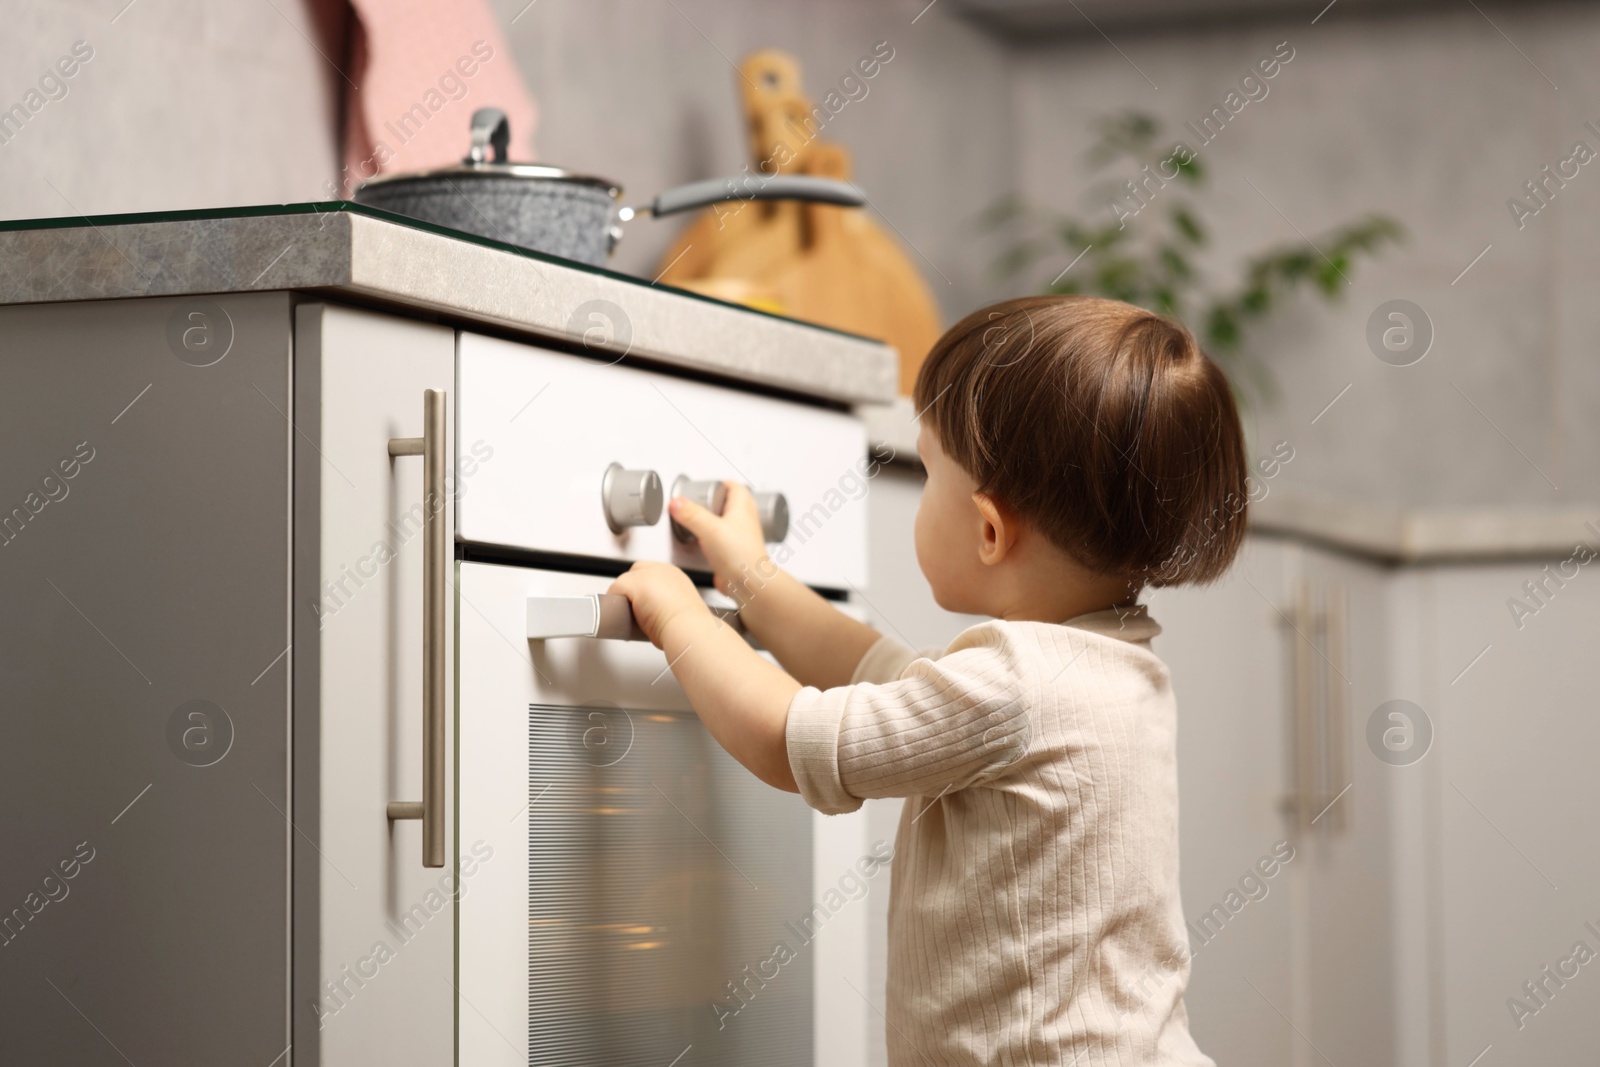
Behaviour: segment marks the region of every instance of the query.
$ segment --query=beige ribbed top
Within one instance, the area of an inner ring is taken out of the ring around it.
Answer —
[[[867,651],[848,686],[799,691],[789,709],[786,747],[799,788],[807,803],[828,814],[854,811],[865,798],[906,797],[892,865],[887,986],[887,1040],[891,1067],[999,1065],[1215,1067],[1190,1038],[1183,999],[1190,959],[1179,895],[1175,707],[1167,669],[1149,646],[1160,628],[1141,608],[1089,614],[1061,623],[989,621],[965,630],[946,650],[918,653],[887,635]]]

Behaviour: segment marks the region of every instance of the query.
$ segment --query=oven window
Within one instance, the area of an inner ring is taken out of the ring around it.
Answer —
[[[811,907],[811,812],[794,796],[767,787],[720,750],[693,714],[635,710],[599,703],[584,707],[529,706],[529,1063],[652,1067],[749,1064],[810,1066],[812,1057],[812,962],[803,921]]]

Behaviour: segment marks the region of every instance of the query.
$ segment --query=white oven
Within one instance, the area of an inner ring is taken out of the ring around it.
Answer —
[[[866,851],[861,821],[816,817],[797,797],[768,788],[727,756],[700,725],[660,651],[645,641],[582,635],[626,630],[596,598],[632,559],[669,559],[705,580],[704,557],[674,535],[659,505],[677,482],[745,481],[763,495],[771,534],[785,538],[790,573],[835,596],[865,581],[864,430],[854,418],[835,410],[461,334],[457,354],[456,455],[482,461],[460,480],[455,573],[455,847],[459,886],[455,979],[458,1063],[475,1065],[794,1065],[849,1063],[839,1051],[864,1024],[864,949],[854,917],[823,927],[814,909],[826,883]]]

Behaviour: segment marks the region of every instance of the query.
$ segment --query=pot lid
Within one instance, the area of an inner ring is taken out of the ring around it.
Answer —
[[[569,182],[603,190],[614,200],[621,197],[622,189],[617,183],[596,176],[580,174],[559,167],[537,164],[508,162],[506,156],[510,138],[508,118],[500,108],[478,108],[471,117],[469,153],[460,163],[430,169],[376,176],[361,183],[357,191],[375,185],[436,178],[465,177]]]
[[[573,172],[560,167],[538,164],[464,160],[460,163],[429,169],[378,175],[361,183],[356,191],[378,185],[428,179],[457,177],[557,181],[585,185],[605,191],[612,199],[620,199],[623,191],[619,185],[605,178]]]

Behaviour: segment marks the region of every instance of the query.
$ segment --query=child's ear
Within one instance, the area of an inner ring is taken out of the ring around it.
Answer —
[[[1020,521],[1017,515],[992,497],[980,491],[972,493],[972,499],[979,512],[981,521],[979,551],[980,561],[986,565],[993,565],[1002,561],[1011,550],[1020,531]]]

